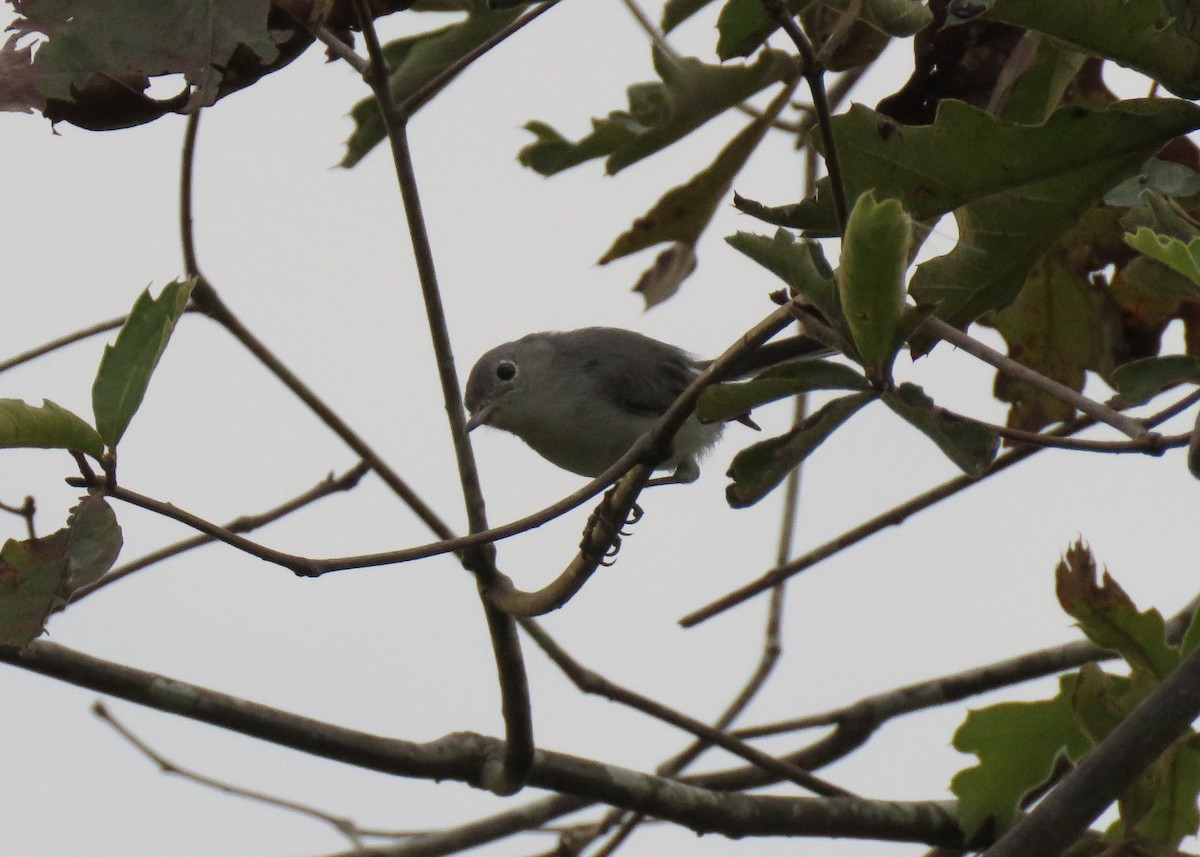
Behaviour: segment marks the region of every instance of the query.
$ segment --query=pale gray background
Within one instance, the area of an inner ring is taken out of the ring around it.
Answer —
[[[727,115],[667,152],[606,179],[596,161],[546,181],[514,162],[534,117],[579,137],[592,117],[624,105],[624,86],[653,77],[645,38],[618,2],[570,2],[480,62],[413,122],[410,134],[461,373],[488,347],[531,330],[605,324],[633,327],[707,356],[772,310],[766,295],[781,284],[719,240],[736,230],[770,231],[726,205],[701,246],[701,267],[676,299],[647,314],[629,290],[651,254],[599,268],[593,262],[664,191],[701,169],[744,120]],[[381,148],[352,172],[333,168],[352,126],[345,114],[366,89],[345,64],[326,65],[317,47],[291,66],[207,111],[200,130],[196,216],[201,265],[233,309],[457,527],[463,520],[442,404],[390,159]],[[1053,600],[1052,571],[1060,551],[1081,534],[1139,603],[1173,611],[1195,593],[1197,487],[1176,451],[1159,460],[1049,452],[804,574],[789,590],[783,666],[744,722],[762,722],[828,708],[869,693],[1072,638],[1071,622]],[[501,732],[490,652],[472,580],[449,558],[307,580],[215,545],[121,583],[51,621],[49,639],[87,652],[355,728],[421,741],[459,730]],[[0,329],[4,356],[128,309],[138,292],[178,276],[177,179],[182,118],[101,135],[19,114],[1,115],[0,138],[5,167],[0,236],[8,271]],[[734,425],[697,485],[653,491],[616,567],[603,571],[545,626],[586,665],[703,719],[715,716],[758,661],[765,599],[687,632],[676,618],[768,569],[775,551],[779,499],[734,512],[723,501],[724,468],[753,433]],[[0,670],[1,853],[16,855],[314,855],[347,847],[324,825],[162,776],[87,712],[94,694],[6,666]],[[269,508],[355,458],[212,322],[185,317],[120,451],[123,484],[216,520]],[[114,700],[112,710],[166,756],[209,774],[349,815],[365,825],[411,828],[449,825],[502,809],[505,802],[461,785],[410,781],[366,773]],[[878,405],[861,413],[806,466],[800,542],[807,549],[956,472],[929,442]],[[545,747],[649,770],[688,738],[607,702],[582,697],[528,645],[537,737]],[[825,776],[868,797],[943,799],[952,772],[973,762],[948,747],[963,710],[955,707],[899,721]],[[430,535],[370,476],[354,495],[332,498],[257,535],[271,545],[319,556],[423,544]],[[494,523],[543,507],[581,484],[500,432],[478,432],[475,445]],[[738,843],[661,826],[644,829],[624,850],[631,855],[918,855],[922,847],[779,839]],[[103,337],[0,376],[0,396],[54,401],[85,415]],[[73,467],[63,453],[9,451],[0,456],[0,501],[37,496],[41,532],[59,528],[76,492],[61,483]],[[999,421],[988,369],[944,347],[915,366],[901,359],[897,377],[921,383],[941,403]],[[500,545],[500,565],[526,589],[546,583],[573,554],[587,510]],[[777,204],[797,198],[801,161],[783,138],[765,146],[734,185],[744,195]],[[118,505],[129,557],[191,534],[179,525]],[[871,105],[908,76],[908,44],[854,97]],[[705,15],[673,36],[682,49],[711,58],[712,18]],[[489,855],[524,855],[551,848],[551,839],[525,837],[486,849]],[[382,24],[385,38],[443,20],[400,14]],[[786,406],[755,413],[769,433],[786,423]],[[939,225],[936,253],[952,246],[953,223]],[[1,516],[0,534],[22,538],[21,521]],[[1019,689],[1013,696],[1050,695],[1046,687]]]

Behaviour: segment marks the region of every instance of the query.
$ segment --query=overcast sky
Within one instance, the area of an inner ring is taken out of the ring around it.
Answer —
[[[618,2],[566,3],[471,69],[412,123],[411,140],[460,373],[486,348],[530,331],[604,324],[633,328],[709,356],[773,309],[767,295],[781,284],[720,240],[736,230],[770,231],[725,206],[701,246],[701,267],[675,299],[647,313],[629,290],[651,255],[597,267],[606,246],[665,191],[703,167],[744,120],[723,116],[678,146],[608,179],[596,161],[547,180],[517,165],[526,120],[543,119],[572,137],[587,133],[590,117],[624,106],[624,86],[653,77],[645,38]],[[351,172],[335,168],[352,125],[346,113],[367,91],[350,69],[312,49],[294,64],[205,112],[200,129],[195,220],[201,266],[236,314],[339,412],[456,528],[466,527],[429,340],[390,159],[379,149]],[[785,661],[743,723],[769,722],[852,702],[860,696],[1074,638],[1070,620],[1055,604],[1052,573],[1060,552],[1081,535],[1139,604],[1173,612],[1195,593],[1197,487],[1177,450],[1157,459],[1048,452],[819,566],[791,584],[785,618]],[[501,735],[491,656],[472,580],[448,557],[309,580],[213,545],[119,583],[51,620],[48,639],[96,655],[343,725],[421,742],[461,729]],[[181,117],[122,132],[94,133],[20,114],[0,114],[5,203],[0,236],[9,274],[0,326],[1,358],[126,310],[144,287],[156,290],[182,272],[176,209]],[[717,715],[758,662],[766,600],[758,599],[691,631],[678,628],[677,618],[768,570],[775,554],[780,498],[734,512],[723,501],[724,469],[754,433],[733,425],[696,484],[653,490],[617,561],[544,626],[588,667],[705,720]],[[95,694],[9,667],[0,668],[2,853],[17,855],[319,855],[347,846],[322,824],[162,776],[87,711]],[[356,459],[213,322],[185,317],[121,449],[122,484],[217,521],[274,506]],[[114,699],[111,710],[167,758],[210,775],[350,816],[363,825],[407,829],[452,825],[532,799],[534,792],[504,801],[463,786],[396,779],[308,757]],[[926,439],[878,405],[860,413],[806,464],[798,548],[805,550],[957,472]],[[527,643],[538,744],[646,771],[687,743],[687,736],[603,701],[583,697]],[[951,774],[974,761],[948,747],[963,710],[955,706],[888,725],[866,748],[821,775],[870,798],[945,799]],[[256,535],[270,545],[320,557],[424,544],[430,534],[371,476],[350,496],[333,497]],[[473,435],[492,522],[502,523],[545,505],[582,485],[500,431]],[[657,825],[636,834],[626,855],[917,855],[923,848],[868,843],[772,840],[739,843]],[[0,396],[54,401],[85,416],[102,337],[0,376]],[[7,451],[0,460],[0,502],[36,496],[41,533],[60,527],[76,493],[61,482],[73,467],[64,453]],[[944,347],[914,366],[902,357],[897,378],[920,383],[940,403],[1003,422],[987,368]],[[549,581],[574,554],[587,508],[500,546],[500,566],[527,590]],[[798,198],[802,161],[782,138],[764,147],[734,185],[743,195],[777,204]],[[128,558],[192,534],[179,525],[118,504]],[[907,45],[898,45],[883,73],[856,90],[855,99],[871,106],[907,76]],[[681,28],[680,48],[711,59],[711,17]],[[521,856],[552,847],[550,839],[525,837],[479,852]],[[400,14],[383,24],[386,38],[441,20]],[[754,414],[768,433],[783,429],[790,409],[780,405]],[[953,245],[952,223],[941,224],[930,253]],[[22,521],[3,516],[0,536],[23,538]],[[1051,695],[1046,684],[1008,693],[1012,699]],[[782,751],[805,740],[793,737],[764,745]],[[715,752],[702,765],[729,764]]]

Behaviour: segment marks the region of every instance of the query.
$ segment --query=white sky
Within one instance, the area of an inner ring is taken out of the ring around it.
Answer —
[[[598,268],[595,258],[661,194],[705,165],[743,120],[724,116],[679,146],[607,179],[596,161],[546,181],[515,163],[528,119],[543,119],[573,137],[586,133],[589,117],[624,105],[624,86],[652,77],[645,40],[619,3],[566,3],[474,67],[413,122],[410,136],[461,373],[485,348],[532,330],[608,324],[634,328],[708,356],[772,310],[766,295],[780,283],[719,240],[736,230],[771,231],[726,206],[701,247],[701,267],[677,298],[647,314],[629,289],[652,254]],[[388,459],[445,518],[462,527],[453,458],[390,158],[381,148],[352,172],[333,168],[352,126],[345,113],[366,91],[345,64],[326,65],[316,47],[290,67],[208,110],[200,126],[196,220],[201,265],[233,310]],[[1197,487],[1177,450],[1158,460],[1049,452],[814,569],[790,587],[783,665],[743,723],[761,723],[849,703],[863,695],[1073,638],[1070,619],[1054,603],[1052,572],[1059,553],[1081,534],[1139,604],[1172,612],[1195,593]],[[82,651],[344,725],[417,741],[464,729],[501,734],[489,649],[472,581],[449,558],[299,581],[285,571],[213,545],[116,585],[51,621],[49,639]],[[1,357],[126,310],[140,290],[178,276],[177,177],[182,118],[100,135],[18,114],[0,114],[5,201],[0,238],[9,273],[0,327]],[[724,468],[753,434],[734,425],[696,485],[653,491],[618,560],[544,625],[577,658],[613,679],[704,719],[717,715],[759,659],[764,598],[689,631],[676,619],[768,569],[774,558],[779,498],[736,512],[723,502]],[[0,670],[1,853],[26,855],[316,855],[348,847],[327,826],[162,776],[87,712],[95,694],[8,667]],[[185,317],[120,451],[123,484],[218,521],[273,506],[356,459],[212,322]],[[109,707],[151,745],[179,764],[382,827],[413,829],[455,824],[503,809],[505,802],[461,785],[409,781],[363,772],[114,700]],[[878,405],[861,413],[806,466],[799,548],[807,549],[957,472],[926,440]],[[528,643],[536,732],[541,746],[649,771],[688,737],[602,700],[583,697]],[[868,747],[821,774],[868,797],[945,799],[950,775],[973,761],[948,748],[961,708],[918,715],[886,727]],[[430,536],[371,476],[352,496],[333,497],[255,536],[276,547],[325,557],[426,543]],[[493,522],[511,521],[580,485],[501,432],[477,432],[476,449]],[[735,842],[660,826],[637,833],[626,855],[916,855],[924,848],[870,843],[776,840]],[[52,400],[85,415],[103,337],[0,376],[0,396]],[[0,501],[37,497],[41,533],[59,528],[72,501],[70,458],[58,453],[7,451],[0,459]],[[932,358],[896,369],[946,405],[1002,422],[987,369],[942,347]],[[548,582],[573,555],[587,509],[500,546],[500,566],[526,589]],[[775,204],[796,198],[801,161],[782,139],[764,148],[734,185],[744,195]],[[129,558],[191,534],[179,525],[118,505]],[[903,45],[885,75],[859,89],[855,99],[872,105],[908,75]],[[711,57],[709,16],[680,31],[682,49]],[[520,838],[479,852],[517,856],[551,848],[551,840]],[[783,428],[787,407],[755,413],[768,432]],[[21,520],[4,516],[0,536],[23,538]],[[416,16],[399,15],[383,27],[392,38]],[[1049,695],[1045,685],[1013,696]]]

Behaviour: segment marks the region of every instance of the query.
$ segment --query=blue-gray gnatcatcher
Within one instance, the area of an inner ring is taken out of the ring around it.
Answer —
[[[485,424],[515,434],[549,462],[576,474],[593,477],[608,469],[648,431],[710,361],[698,360],[679,348],[629,330],[604,327],[591,327],[572,331],[534,333],[491,349],[478,360],[468,378],[465,394],[469,430]],[[657,467],[674,473],[655,482],[692,482],[699,476],[698,458],[718,441],[724,425],[700,423],[693,414],[681,427],[672,441],[672,455]],[[770,365],[828,351],[818,343],[802,336],[764,345],[735,366],[726,377],[742,376]]]

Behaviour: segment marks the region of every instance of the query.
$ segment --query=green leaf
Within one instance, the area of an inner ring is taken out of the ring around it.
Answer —
[[[1144,188],[1138,196],[1137,204],[1126,213],[1121,222],[1131,232],[1137,231],[1138,227],[1144,226],[1161,235],[1177,239],[1183,243],[1187,243],[1200,236],[1200,225],[1183,206],[1179,200],[1166,195],[1166,191],[1151,186]],[[1144,177],[1151,182],[1157,172],[1161,177],[1161,171],[1144,168],[1138,178]],[[1200,176],[1189,169],[1183,169],[1200,183]]]
[[[1164,621],[1157,610],[1138,611],[1130,598],[1107,572],[1103,575],[1103,584],[1097,583],[1097,567],[1091,552],[1080,542],[1076,542],[1066,553],[1056,570],[1056,592],[1063,609],[1076,619],[1087,636],[1097,645],[1117,652],[1129,663],[1135,676],[1141,675],[1159,681],[1172,671],[1179,662],[1179,652],[1166,642]]]
[[[1097,664],[1084,664],[1079,670],[1072,696],[1072,705],[1077,723],[1087,736],[1091,744],[1095,745],[1107,737],[1145,695],[1148,688],[1144,685],[1140,686],[1129,677],[1106,674]]]
[[[79,588],[97,580],[109,570],[118,557],[123,546],[123,535],[115,514],[102,495],[90,495],[81,499],[80,503],[72,509],[68,518],[68,540],[66,556],[66,572],[63,586],[67,596]]]
[[[1192,734],[1174,744],[1145,771],[1132,787],[1122,794],[1119,801],[1120,821],[1113,826],[1120,833],[1117,839],[1111,829],[1105,838],[1114,838],[1127,848],[1120,853],[1175,855],[1182,839],[1196,833],[1200,817],[1197,810],[1197,796],[1200,791],[1200,750],[1197,746],[1196,736]]]
[[[59,593],[66,571],[66,554],[69,535],[65,528],[45,537],[21,541],[8,539],[0,550],[0,645],[22,647],[42,633],[47,618],[52,610],[63,603]]]
[[[1192,651],[1200,642],[1200,609],[1193,611],[1188,627],[1185,632],[1179,646],[1182,655],[1186,655]]]
[[[46,620],[52,611],[64,605],[78,586],[96,579],[111,567],[121,546],[121,534],[111,511],[102,497],[86,497],[72,510],[67,527],[43,538],[20,541],[9,539],[0,550],[0,645],[22,647],[42,633]]]
[[[642,296],[648,309],[668,299],[676,293],[684,280],[694,272],[698,264],[698,258],[693,244],[681,241],[676,241],[659,253],[652,265],[645,270],[632,290]]]
[[[1038,34],[1030,32],[1025,34],[1014,53],[1024,50],[1030,52],[1027,64],[1004,95],[998,114],[1003,121],[1035,125],[1044,122],[1059,105],[1087,57],[1085,53],[1072,49],[1058,41],[1042,37]]]
[[[976,754],[980,763],[955,775],[950,787],[958,799],[958,819],[969,836],[991,821],[1001,832],[1010,822],[1023,797],[1047,782],[1060,758],[1078,760],[1089,748],[1089,741],[1076,724],[1072,704],[1072,694],[1076,679],[1074,675],[1060,677],[1060,692],[1054,699],[1037,702],[1009,702],[970,712],[955,734],[952,745],[961,752]]]
[[[749,381],[716,384],[706,389],[698,400],[696,414],[700,422],[709,423],[732,420],[750,413],[753,408],[800,392],[837,389],[869,392],[870,386],[859,372],[845,365],[822,360],[799,360],[768,369]]]
[[[85,453],[99,460],[104,453],[104,442],[96,430],[79,417],[49,400],[44,400],[40,408],[16,399],[0,399],[0,448],[28,448],[61,449]]]
[[[723,60],[739,56],[748,56],[761,47],[778,28],[778,24],[766,11],[761,0],[729,0],[721,11],[718,21],[719,38],[717,48],[718,57]],[[912,36],[932,21],[933,15],[920,0],[866,0],[855,11],[860,20],[879,32],[896,37]],[[811,10],[811,0],[787,0],[786,9],[793,16]],[[850,0],[823,0],[823,4],[838,13],[851,11]]]
[[[1107,378],[1113,370],[1114,355],[1126,353],[1120,309],[1105,285],[1097,283],[1093,273],[1110,262],[1115,265],[1128,258],[1116,210],[1099,206],[1084,214],[1072,229],[1033,266],[1017,298],[1008,306],[981,320],[1003,334],[1012,358],[1073,390],[1082,391],[1088,370]],[[1019,379],[998,372],[994,390],[996,398],[1013,404],[1006,423],[1011,427],[1036,432],[1048,424],[1065,421],[1076,415],[1073,406]]]
[[[1147,191],[1167,197],[1194,197],[1200,194],[1200,174],[1181,164],[1152,157],[1146,163],[1140,172],[1110,190],[1104,197],[1104,202],[1111,206],[1132,207],[1139,205]]]
[[[1121,65],[1140,71],[1181,97],[1191,99],[1200,97],[1200,48],[1195,31],[1186,30],[1180,19],[1164,19],[1164,4],[1158,0],[1123,0],[1119,14],[1097,14],[1092,0],[1058,0],[1050,4],[1042,0],[1002,0],[987,13],[987,18],[1043,33],[1087,53],[1112,59]]]
[[[728,0],[719,15],[717,25],[719,36],[716,50],[718,58],[724,61],[735,57],[751,55],[766,42],[767,38],[778,29],[778,25],[766,11],[761,0]],[[786,7],[789,14],[794,16],[808,6],[811,0],[787,0]]]
[[[637,219],[628,231],[618,237],[599,261],[601,265],[659,243],[674,242],[676,249],[659,260],[665,276],[654,277],[660,266],[656,264],[642,279],[636,290],[643,293],[648,309],[673,295],[682,281],[695,268],[695,245],[710,222],[719,204],[728,193],[734,179],[761,141],[771,123],[786,104],[792,91],[790,87],[783,90],[761,114],[754,119],[725,146],[710,165],[684,184],[671,189],[642,217]]]
[[[1125,407],[1132,407],[1146,403],[1161,393],[1179,384],[1200,384],[1200,358],[1187,355],[1171,355],[1133,361],[1116,368],[1111,377]]]
[[[1126,240],[1134,249],[1182,274],[1194,283],[1200,284],[1200,238],[1196,238],[1185,244],[1176,238],[1156,233],[1145,227],[1139,227],[1133,235],[1127,235]]]
[[[628,88],[629,110],[611,112],[607,118],[593,120],[593,133],[573,143],[545,123],[532,122],[525,127],[539,137],[517,155],[521,163],[544,175],[553,174],[593,158],[607,156],[606,171],[612,174],[666,147],[712,119],[774,83],[795,77],[796,67],[793,58],[781,51],[765,49],[751,65],[709,66],[693,58],[672,59],[655,48],[654,65],[662,81],[636,84]]]
[[[874,188],[877,198],[898,198],[915,221],[924,221],[988,196],[1012,194],[1022,188],[1033,202],[1040,183],[1060,181],[1062,185],[1049,185],[1066,197],[1072,177],[1085,176],[1093,183],[1092,172],[1101,164],[1121,179],[1137,170],[1167,140],[1200,127],[1200,106],[1166,99],[1130,99],[1095,110],[1069,104],[1054,111],[1046,122],[1035,126],[1005,123],[961,101],[945,100],[940,103],[933,126],[903,126],[870,109],[855,104],[847,113],[834,117],[834,136],[841,160],[848,199]],[[819,182],[817,196],[792,207],[780,225],[831,235],[836,232],[836,219],[826,178]],[[1087,197],[1086,209],[1098,198],[1090,188],[1069,198]],[[1023,209],[1014,214],[1013,226],[1022,224],[1017,215],[1028,215]]]
[[[741,451],[735,456],[728,472],[733,481],[726,489],[727,500],[733,508],[744,508],[757,502],[774,488],[836,429],[863,406],[875,398],[875,394],[863,392],[836,399],[828,403],[786,434],[757,443]]]
[[[157,300],[150,297],[148,290],[140,294],[113,344],[106,346],[92,390],[93,409],[98,432],[110,448],[115,448],[143,400],[149,381],[168,343],[176,323],[187,305],[195,279],[166,284]]]
[[[712,2],[714,0],[667,0],[663,7],[661,22],[661,28],[664,34],[670,33],[673,29]]]
[[[384,55],[391,70],[389,85],[394,101],[399,104],[404,102],[455,62],[519,17],[522,9],[494,11],[475,4],[476,8],[461,22],[427,32],[393,41],[383,46]],[[347,168],[353,167],[387,136],[376,99],[372,96],[357,103],[350,112],[356,126],[346,145],[346,152],[339,166]]]
[[[919,386],[906,383],[893,390],[883,393],[882,399],[892,410],[931,439],[951,461],[969,476],[977,477],[987,470],[996,455],[999,443],[996,435],[985,427],[938,408]]]
[[[836,281],[819,243],[807,240],[799,241],[788,231],[780,229],[771,237],[742,232],[726,238],[727,243],[772,272],[787,284],[792,295],[800,297],[815,308],[849,341],[850,333],[842,312]],[[740,200],[735,193],[735,205]]]
[[[1174,852],[1185,837],[1195,835],[1200,827],[1200,812],[1197,807],[1200,794],[1200,737],[1192,734],[1174,745],[1155,765],[1153,770],[1161,772],[1153,792],[1154,802],[1136,829],[1129,831],[1163,846],[1165,851]]]
[[[933,126],[905,127],[858,105],[833,121],[848,199],[873,188],[877,198],[898,198],[911,217],[920,223],[955,210],[960,242],[951,253],[920,265],[910,283],[910,294],[920,302],[938,305],[937,314],[952,324],[965,325],[985,312],[1008,304],[1018,294],[1032,266],[1109,188],[1140,168],[1146,159],[1170,139],[1200,126],[1200,107],[1177,100],[1127,100],[1096,110],[1070,105],[1057,109],[1044,124],[1029,126],[1002,122],[977,109],[951,99],[941,102]],[[816,196],[796,205],[749,211],[777,224],[831,236],[837,228],[827,180],[821,180]]]
[[[891,366],[900,344],[897,334],[905,306],[905,278],[912,236],[911,223],[900,203],[894,199],[877,202],[873,192],[868,191],[857,199],[849,216],[841,248],[841,263],[836,276],[842,309],[868,376],[877,384],[890,383]]]

